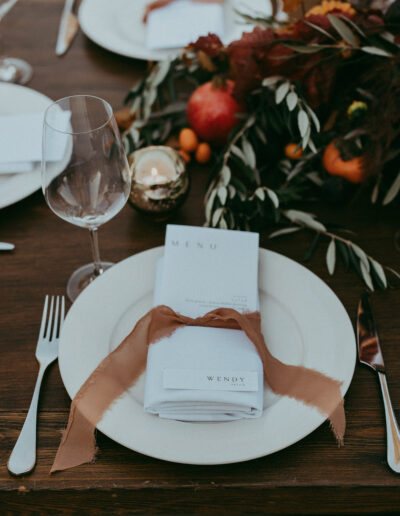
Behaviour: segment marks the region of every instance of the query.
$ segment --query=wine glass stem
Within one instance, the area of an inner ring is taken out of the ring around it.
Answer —
[[[90,238],[92,251],[94,267],[94,276],[99,276],[103,271],[101,264],[99,249],[98,242],[98,228],[92,228],[90,229],[89,230],[90,234]]]

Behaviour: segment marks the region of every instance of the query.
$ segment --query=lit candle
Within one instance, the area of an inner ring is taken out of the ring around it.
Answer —
[[[138,157],[134,172],[136,181],[143,184],[150,185],[164,184],[177,178],[176,166],[171,156],[163,150],[148,148],[146,153],[145,151]]]
[[[170,147],[158,146],[152,146],[133,152],[129,158],[132,174],[132,185],[129,201],[137,209],[152,215],[163,221],[169,214],[182,204],[188,192],[189,186],[189,179],[184,160],[178,152]]]

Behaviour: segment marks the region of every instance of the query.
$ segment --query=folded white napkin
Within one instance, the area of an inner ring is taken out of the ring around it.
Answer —
[[[42,158],[42,142],[44,113],[23,113],[25,114],[5,115],[0,115],[0,174],[6,174],[32,171],[36,164],[40,163]],[[48,157],[48,161],[57,161],[61,160],[65,151],[66,140],[62,135],[58,138],[62,140],[61,145],[55,145]],[[59,122],[58,127],[67,129],[70,118],[70,112],[66,111],[61,111],[57,114]]]
[[[263,405],[263,370],[261,360],[253,344],[241,330],[200,327],[182,327],[171,336],[151,345],[148,354],[145,385],[144,406],[145,410],[161,417],[186,421],[222,421],[260,417]],[[157,271],[154,304],[165,304],[180,312],[193,317],[201,315],[218,306],[232,307],[241,310],[256,310],[258,306],[257,277],[258,259],[258,234],[179,226],[168,226],[164,259],[160,260]],[[227,302],[219,304],[223,298]]]
[[[190,43],[196,41],[198,37],[207,35],[209,33],[216,33],[221,39],[223,36],[223,6],[218,3],[209,3],[193,2],[190,0],[179,0],[171,3],[164,7],[153,10],[149,13],[146,26],[146,46],[151,49],[174,48],[184,47]]]

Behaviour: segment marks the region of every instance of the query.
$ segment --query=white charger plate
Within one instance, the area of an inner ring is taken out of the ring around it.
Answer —
[[[80,6],[78,15],[80,25],[86,36],[99,45],[108,50],[124,56],[147,60],[162,60],[179,53],[180,49],[155,50],[147,48],[145,43],[146,27],[142,20],[145,7],[151,0],[83,0]],[[226,44],[239,38],[242,32],[252,30],[252,26],[247,24],[239,23],[240,19],[235,13],[234,8],[244,12],[251,12],[258,11],[268,15],[270,7],[266,0],[224,0],[224,14],[225,32],[224,43]]]
[[[270,454],[297,442],[318,427],[326,418],[315,409],[292,399],[277,396],[265,388],[264,409],[261,418],[219,423],[193,423],[165,420],[145,412],[143,408],[144,373],[136,384],[112,405],[106,413],[97,428],[109,437],[128,448],[153,457],[174,462],[194,464],[218,464],[238,462]],[[356,344],[352,324],[341,302],[325,283],[303,266],[281,255],[261,248],[259,258],[259,291],[263,333],[269,348],[275,356],[286,363],[314,368],[343,382],[342,393],[347,391],[353,375],[356,357]],[[60,340],[59,363],[62,379],[70,397],[74,397],[80,387],[105,356],[115,349],[136,323],[152,306],[154,280],[157,260],[164,254],[162,246],[135,255],[117,264],[92,283],[77,299],[67,315]]]
[[[26,113],[43,112],[53,101],[44,95],[26,87],[18,85],[6,83],[0,83],[0,115],[9,115]],[[24,173],[0,175],[0,208],[6,207],[19,201],[30,195],[41,187],[41,164],[37,164],[32,171]]]

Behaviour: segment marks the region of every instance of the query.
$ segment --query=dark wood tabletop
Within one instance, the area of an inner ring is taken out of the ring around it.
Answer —
[[[51,367],[45,378],[39,406],[37,464],[32,474],[19,478],[11,477],[6,468],[6,462],[21,428],[29,406],[38,368],[34,354],[45,294],[64,294],[68,277],[79,266],[90,261],[89,237],[86,231],[63,221],[52,214],[39,191],[29,197],[0,211],[0,240],[16,243],[16,251],[0,256],[0,513],[5,514],[157,514],[311,514],[400,513],[400,478],[387,467],[384,413],[377,380],[372,371],[358,365],[345,400],[347,430],[344,447],[338,449],[327,423],[299,442],[275,454],[247,462],[216,466],[193,466],[166,462],[135,453],[98,434],[100,451],[96,462],[50,476],[49,472],[68,414],[70,401],[62,383],[57,363]],[[28,86],[54,99],[77,93],[93,94],[105,98],[116,109],[121,107],[125,93],[146,70],[145,62],[118,56],[94,45],[80,31],[68,53],[62,58],[55,57],[54,50],[63,0],[21,0],[0,25],[3,53],[25,59],[34,66],[34,76]],[[400,228],[399,206],[372,207],[361,197],[348,206],[317,204],[311,208],[324,220],[342,224],[356,233],[355,241],[381,262],[396,269],[400,264],[400,256],[394,245],[394,234]],[[166,226],[141,216],[128,205],[99,231],[101,253],[104,260],[117,262],[136,253],[163,243]],[[400,418],[400,294],[394,290],[374,295],[374,301],[394,408]],[[334,276],[328,276],[322,246],[306,265],[332,288],[343,303],[354,324],[357,304],[363,285],[353,272],[345,272],[340,264]],[[183,224],[202,225],[204,221],[202,200],[209,170],[206,165],[191,168],[192,188],[185,205],[171,221]],[[313,236],[305,232],[269,241],[267,228],[261,235],[262,245],[300,262]]]

